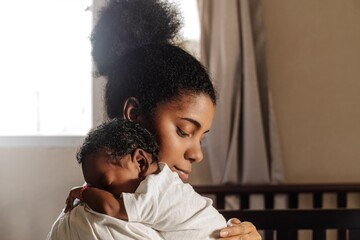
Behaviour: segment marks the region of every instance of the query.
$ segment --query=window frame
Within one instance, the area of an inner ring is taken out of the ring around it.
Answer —
[[[39,135],[9,136],[0,136],[0,148],[37,148],[60,147],[76,147],[80,145],[84,138],[85,134],[83,135],[59,135],[43,136]],[[91,77],[91,89],[92,89],[90,102],[92,110],[91,128],[92,127],[102,122],[104,118],[103,109],[103,92],[105,80],[97,77]],[[97,14],[98,10],[106,3],[106,0],[92,0],[92,26],[96,22]],[[94,65],[92,63],[92,69],[94,69]]]
[[[40,147],[38,148],[57,147],[76,147],[80,145],[84,138],[85,134],[83,135],[67,135],[37,136],[0,136],[0,148],[33,148]],[[92,112],[91,127],[98,125],[106,119],[103,100],[104,88],[106,80],[101,77],[94,77],[94,75],[91,79],[91,86],[92,90],[91,97],[91,103]],[[96,22],[98,14],[96,14],[107,2],[107,0],[92,0],[92,26]],[[192,53],[196,56],[198,54],[196,51]],[[92,69],[94,69],[94,64],[92,64]]]

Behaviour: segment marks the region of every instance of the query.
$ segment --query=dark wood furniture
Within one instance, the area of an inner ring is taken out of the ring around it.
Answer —
[[[326,240],[326,230],[331,229],[337,229],[338,240],[360,240],[360,209],[349,209],[347,205],[349,194],[360,194],[360,184],[283,184],[281,185],[229,185],[207,186],[194,186],[195,190],[200,194],[212,197],[214,200],[214,206],[228,219],[235,216],[243,221],[250,221],[260,230],[265,230],[264,240],[294,240],[298,239],[298,230],[312,230],[312,235],[314,240]],[[240,205],[238,210],[225,210],[225,197],[232,195],[238,196],[240,200]],[[256,210],[250,209],[250,195],[260,195],[264,196],[264,209],[260,210]],[[310,194],[313,200],[311,209],[299,209],[299,196],[302,194]],[[323,202],[324,194],[336,194],[336,208],[330,209],[323,209]],[[285,209],[274,209],[275,196],[280,194],[286,196],[287,201]]]

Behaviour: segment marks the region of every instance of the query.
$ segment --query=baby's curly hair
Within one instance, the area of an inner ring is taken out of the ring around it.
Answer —
[[[134,122],[116,118],[100,125],[90,131],[85,139],[76,156],[78,163],[82,163],[88,155],[104,150],[109,151],[111,156],[117,161],[121,161],[122,157],[128,154],[133,154],[134,151],[139,148],[151,154],[153,161],[158,161],[158,154],[159,148],[155,138],[153,135],[139,124]]]

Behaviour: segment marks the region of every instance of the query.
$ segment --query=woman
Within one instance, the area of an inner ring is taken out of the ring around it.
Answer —
[[[98,75],[103,76],[107,79],[105,90],[105,100],[106,112],[109,118],[121,117],[141,124],[156,136],[160,148],[159,159],[163,159],[170,169],[178,174],[182,180],[186,181],[191,173],[192,164],[201,162],[203,158],[201,147],[201,142],[210,129],[214,115],[216,103],[216,93],[206,70],[195,58],[174,44],[181,25],[176,8],[162,1],[154,0],[113,0],[101,10],[98,21],[94,28],[91,39],[93,49],[92,53]],[[240,223],[239,219],[232,219],[230,226],[221,231],[222,239],[247,239],[256,240],[261,238],[254,225],[248,222]]]

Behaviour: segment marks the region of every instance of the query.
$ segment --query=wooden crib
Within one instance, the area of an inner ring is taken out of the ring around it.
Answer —
[[[235,216],[243,221],[250,221],[260,230],[264,230],[264,240],[297,240],[299,230],[312,230],[312,239],[317,240],[326,240],[326,230],[331,229],[337,229],[337,240],[360,240],[360,208],[349,208],[348,203],[349,194],[360,194],[360,184],[283,184],[281,185],[244,185],[194,186],[195,190],[199,193],[214,199],[214,206],[228,219]],[[238,209],[233,210],[225,210],[225,200],[227,196],[234,196],[238,196],[240,204]],[[250,199],[252,195],[263,196],[264,202],[263,209],[259,210],[250,209]],[[299,197],[304,194],[311,195],[312,201],[312,207],[304,209],[299,207]],[[324,207],[323,202],[325,194],[332,194],[336,196],[336,206],[331,208]],[[284,208],[280,209],[275,209],[275,197],[280,196],[285,197],[286,201]]]

